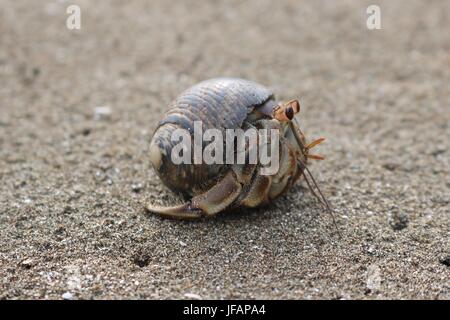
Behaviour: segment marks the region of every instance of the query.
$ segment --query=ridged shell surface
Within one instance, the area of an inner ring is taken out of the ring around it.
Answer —
[[[204,129],[214,128],[219,129],[229,129],[240,128],[248,113],[252,112],[254,107],[262,104],[273,96],[272,91],[261,85],[247,80],[234,78],[217,78],[204,81],[190,88],[182,93],[179,97],[174,100],[164,118],[160,121],[159,126],[169,123],[177,124],[181,127],[190,131],[193,130],[193,125],[194,121],[202,121]]]
[[[208,165],[204,164],[194,165],[177,165],[173,164],[170,157],[173,146],[179,143],[171,141],[171,133],[180,127],[187,130],[193,135],[195,121],[201,121],[203,130],[214,128],[219,130],[240,128],[243,122],[255,107],[263,104],[274,97],[272,91],[260,84],[242,79],[232,78],[217,78],[204,81],[186,90],[172,102],[167,112],[159,123],[152,140],[150,151],[150,158],[155,169],[162,181],[173,191],[186,193],[192,195],[196,194],[209,187],[219,176],[225,165]]]

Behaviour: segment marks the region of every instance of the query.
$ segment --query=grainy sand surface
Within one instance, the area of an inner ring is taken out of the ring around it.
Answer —
[[[307,299],[450,298],[450,140],[450,1],[376,1],[382,8],[382,30],[369,31],[366,27],[366,8],[372,1],[65,1],[0,0],[0,299],[50,299],[157,298],[222,298]],[[344,238],[338,239],[329,216],[325,215],[303,182],[268,208],[224,214],[208,221],[192,222],[169,221],[147,214],[143,206],[150,201],[169,202],[175,197],[163,186],[149,165],[148,147],[155,125],[171,100],[183,90],[201,80],[218,76],[236,76],[251,79],[273,88],[280,99],[300,98],[302,105],[300,120],[309,140],[322,136],[328,139],[317,151],[327,156],[327,160],[310,166],[333,206]],[[72,32],[65,27],[66,7],[75,2],[82,10],[82,30]],[[94,112],[102,105],[107,112]]]

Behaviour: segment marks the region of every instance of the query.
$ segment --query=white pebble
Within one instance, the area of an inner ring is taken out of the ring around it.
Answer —
[[[73,300],[73,294],[69,292],[65,292],[62,296],[63,299],[66,300]]]
[[[110,107],[108,106],[98,106],[94,108],[94,119],[98,120],[103,119],[109,119],[111,115],[112,111]]]
[[[186,293],[184,296],[189,299],[195,299],[200,300],[203,298],[200,295],[192,293]]]

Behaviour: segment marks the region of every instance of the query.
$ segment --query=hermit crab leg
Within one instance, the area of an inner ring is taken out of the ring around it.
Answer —
[[[334,214],[334,213],[329,203],[316,182],[314,177],[310,171],[307,167],[306,164],[299,159],[298,160],[297,158],[299,167],[304,168],[304,169],[311,179],[320,196],[317,194],[312,186],[309,181],[306,174],[304,176],[306,182],[309,188],[312,193],[319,201],[325,208],[327,212],[331,215],[333,223],[340,237],[342,238],[342,236],[337,224]]]
[[[198,219],[203,216],[201,210],[193,207],[190,202],[175,206],[166,207],[153,205],[151,204],[146,207],[148,211],[155,213],[161,216],[177,219]]]
[[[329,203],[319,187],[314,177],[311,172],[303,161],[299,158],[297,158],[297,164],[300,170],[303,169],[305,170],[306,174],[303,175],[308,186],[311,192],[319,201],[325,208],[327,212],[331,215],[334,225],[340,237],[343,238],[337,224],[333,211]],[[291,129],[294,133],[294,135],[299,145],[302,149],[306,158],[316,159],[318,160],[322,160],[325,158],[323,156],[315,155],[309,155],[308,151],[312,148],[323,142],[326,139],[320,138],[316,140],[305,146],[301,140],[300,135],[303,135],[299,127],[290,122],[289,125]],[[315,191],[308,179],[307,174],[311,178],[312,182],[317,190],[319,194],[319,196]]]
[[[241,192],[242,187],[231,170],[225,177],[210,189],[204,193],[193,197],[189,202],[177,206],[167,207],[155,206],[151,205],[147,206],[147,210],[165,217],[183,219],[197,219],[206,216],[211,216],[223,210],[235,201]]]

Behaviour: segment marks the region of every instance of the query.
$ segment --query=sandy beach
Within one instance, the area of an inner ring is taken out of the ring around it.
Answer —
[[[381,9],[381,30],[368,30],[366,8],[374,1],[173,1],[58,1],[0,0],[0,299],[450,299],[450,1],[376,1]],[[309,166],[334,209],[343,238],[339,238],[330,219],[302,180],[288,193],[266,208],[222,214],[213,219],[194,222],[166,220],[148,213],[144,206],[150,202],[169,203],[179,200],[160,181],[148,162],[149,143],[160,117],[179,93],[199,81],[220,76],[242,77],[271,87],[280,100],[299,99],[301,104],[300,124],[309,141],[323,136],[327,140],[316,150],[327,159]],[[66,28],[66,8],[73,3],[81,8],[81,30]]]

